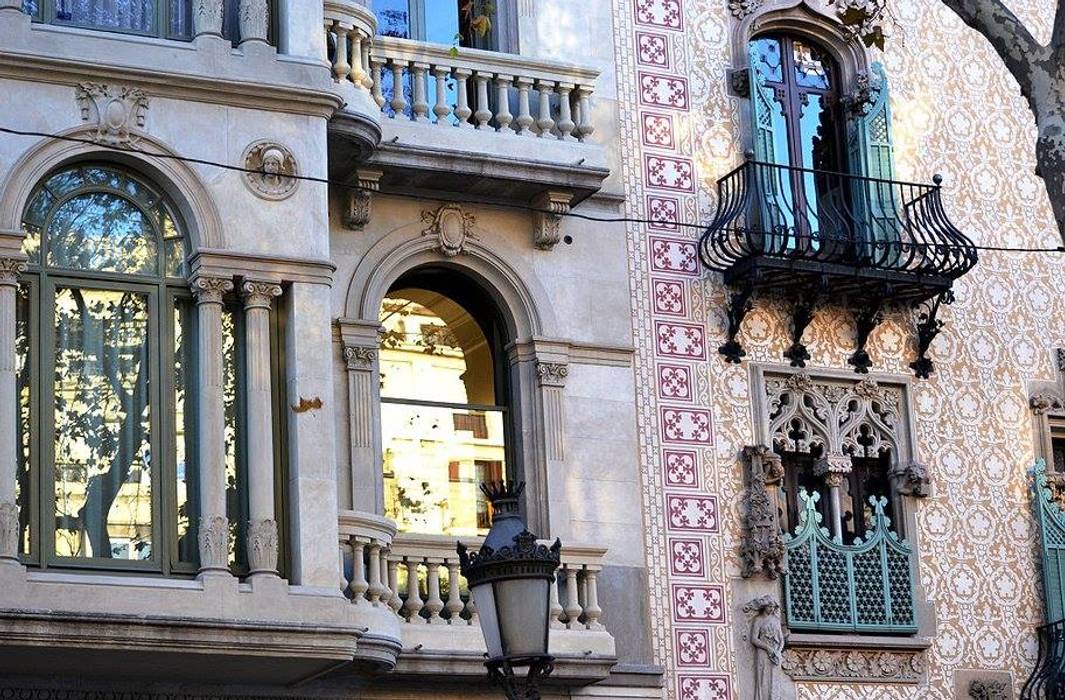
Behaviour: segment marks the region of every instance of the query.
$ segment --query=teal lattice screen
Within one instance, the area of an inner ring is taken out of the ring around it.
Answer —
[[[792,630],[825,631],[844,631],[866,633],[915,633],[917,629],[914,595],[913,553],[911,547],[890,530],[890,521],[884,513],[886,498],[869,498],[875,512],[873,529],[849,546],[833,540],[826,529],[820,526],[821,518],[815,507],[820,494],[800,492],[803,507],[800,513],[800,523],[793,535],[786,535],[787,569],[784,579],[787,623]]]
[[[1033,467],[1034,479],[1034,498],[1040,530],[1045,604],[1045,619],[1047,623],[1057,622],[1065,618],[1065,514],[1055,500],[1049,487],[1045,461],[1041,459]]]

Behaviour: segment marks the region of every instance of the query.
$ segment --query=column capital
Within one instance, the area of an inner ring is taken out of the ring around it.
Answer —
[[[223,24],[223,0],[194,0],[193,9],[193,20],[194,32],[196,36],[209,35],[221,36]]]
[[[234,289],[234,285],[231,279],[216,277],[199,276],[193,279],[191,286],[198,304],[216,304],[221,305],[223,302],[223,296]]]
[[[568,376],[568,364],[559,362],[538,362],[536,368],[539,385],[543,387],[556,387],[560,388],[564,387]]]
[[[272,300],[282,294],[282,289],[280,285],[272,282],[248,280],[241,285],[241,293],[245,301],[245,309],[260,308],[270,309]]]
[[[375,362],[376,362],[378,349],[376,347],[354,346],[346,346],[343,351],[345,361],[348,370],[355,371],[368,371],[372,369]]]
[[[20,274],[24,272],[27,268],[27,263],[24,258],[6,257],[0,257],[0,285],[13,286],[17,285]]]

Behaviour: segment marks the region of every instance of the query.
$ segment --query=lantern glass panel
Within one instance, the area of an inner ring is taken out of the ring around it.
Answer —
[[[547,636],[549,601],[548,580],[538,577],[499,581],[495,583],[495,597],[499,622],[500,635],[506,656],[526,656],[543,655],[547,653]]]
[[[478,613],[483,634],[485,638],[487,650],[489,658],[497,658],[503,655],[502,643],[500,637],[500,626],[497,614],[494,590],[491,583],[484,583],[470,588]]]

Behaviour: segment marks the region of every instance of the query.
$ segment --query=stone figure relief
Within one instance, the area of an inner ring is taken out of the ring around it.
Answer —
[[[774,690],[775,668],[781,665],[784,646],[784,634],[780,618],[780,605],[771,595],[764,595],[749,602],[743,609],[746,614],[751,617],[748,639],[753,648],[753,659],[754,679],[752,700],[775,700]]]
[[[993,679],[981,678],[970,680],[967,691],[969,696],[973,700],[1009,700],[1012,696],[1009,688],[1009,684],[1006,680],[998,679]]]
[[[259,141],[252,144],[246,149],[243,158],[245,171],[243,179],[251,191],[263,199],[280,200],[289,197],[295,190],[299,181],[293,177],[299,174],[297,162],[289,149],[282,145],[267,141]]]
[[[75,95],[83,122],[95,122],[97,127],[95,139],[102,144],[120,146],[135,146],[141,138],[137,131],[144,128],[149,104],[148,95],[139,88],[90,82],[77,85],[75,89]]]

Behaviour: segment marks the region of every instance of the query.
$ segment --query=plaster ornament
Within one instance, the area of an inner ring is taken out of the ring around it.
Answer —
[[[14,258],[0,258],[0,285],[14,286],[18,284],[20,274],[26,271],[27,265],[25,260]]]
[[[1063,401],[1058,395],[1051,393],[1038,393],[1030,397],[1029,405],[1032,411],[1035,415],[1044,415],[1051,412],[1060,411],[1063,409]]]
[[[232,280],[223,278],[207,277],[196,277],[193,281],[191,286],[198,304],[223,304],[223,299],[225,294],[233,290],[234,286]]]
[[[983,679],[973,679],[969,682],[968,689],[968,696],[974,700],[1010,700],[1011,695],[1007,681],[999,679]]]
[[[742,20],[749,16],[759,9],[762,4],[762,0],[729,0],[728,6],[731,13],[737,20]]]
[[[780,605],[771,595],[765,595],[751,601],[742,608],[748,616],[753,616],[750,623],[748,641],[754,649],[754,679],[752,700],[774,700],[775,667],[781,666],[784,647],[784,635],[780,619]]]
[[[901,494],[917,497],[925,497],[929,495],[931,483],[927,468],[918,462],[910,462],[903,465],[897,465],[891,470],[891,475],[896,481],[896,491]]]
[[[918,683],[925,666],[923,651],[914,650],[889,650],[794,647],[788,649],[783,656],[782,669],[795,681],[807,681],[869,683]]]
[[[79,106],[82,121],[96,124],[95,140],[100,143],[115,146],[136,146],[142,136],[136,132],[144,128],[150,98],[139,88],[90,82],[77,85],[75,89],[76,100]]]
[[[250,145],[245,151],[243,157],[245,171],[243,175],[245,183],[253,193],[264,199],[273,200],[280,200],[291,196],[296,189],[299,181],[293,177],[299,175],[298,165],[291,151],[283,145],[267,141],[259,141]]]
[[[475,223],[474,216],[466,212],[457,204],[445,204],[435,211],[427,210],[422,211],[422,220],[429,225],[422,231],[422,235],[435,237],[437,241],[436,248],[444,255],[448,257],[454,257],[464,252],[468,241],[478,239],[472,230]]]
[[[349,190],[347,204],[343,217],[345,226],[353,230],[361,230],[371,220],[373,195],[380,189],[380,181],[384,174],[381,170],[359,169],[357,173],[357,187]]]
[[[344,349],[344,356],[348,370],[368,370],[372,368],[377,356],[377,348],[354,346],[349,346]]]

